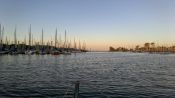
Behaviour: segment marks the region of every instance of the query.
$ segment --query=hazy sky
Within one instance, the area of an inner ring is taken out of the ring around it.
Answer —
[[[171,43],[171,44],[175,43],[175,0],[0,0],[0,22],[5,28],[5,36],[9,36],[13,41],[13,34],[15,26],[16,24],[17,28],[18,40],[23,40],[24,36],[28,37],[27,32],[28,34],[29,25],[32,24],[32,32],[34,35],[35,39],[41,40],[41,29],[44,28],[44,39],[49,40],[54,38],[55,30],[57,26],[59,35],[61,35],[63,40],[64,31],[66,29],[68,33],[68,37],[72,39],[75,37],[78,42],[79,38],[81,41],[86,40],[87,48],[91,48],[94,50],[108,50],[108,47],[111,46],[117,47],[118,46],[124,46],[131,47],[137,44],[142,44],[147,41],[150,42],[154,41],[160,44]]]

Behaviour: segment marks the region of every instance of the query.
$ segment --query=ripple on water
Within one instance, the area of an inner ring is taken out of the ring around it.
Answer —
[[[108,97],[112,98],[121,97],[125,98],[154,97],[159,97],[165,98],[170,97],[170,98],[175,96],[175,66],[174,55],[159,55],[155,54],[151,55],[142,53],[120,53],[96,52],[91,53],[87,53],[66,56],[60,55],[61,56],[43,55],[45,56],[35,55],[28,56],[26,55],[19,55],[15,56],[11,55],[6,55],[0,56],[0,97],[36,97],[40,98],[45,97],[63,97],[68,89],[68,92],[69,97],[72,96],[74,88],[74,82],[78,80],[80,81],[80,98],[104,98]]]

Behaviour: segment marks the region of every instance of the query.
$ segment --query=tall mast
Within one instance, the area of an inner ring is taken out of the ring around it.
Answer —
[[[83,45],[83,50],[86,50],[86,42],[84,40]]]
[[[53,43],[52,39],[52,35],[51,37],[51,41],[50,42],[52,47],[52,41]]]
[[[8,40],[6,35],[6,43],[8,46]]]
[[[4,29],[4,25],[2,29],[1,27],[2,27],[0,23],[0,46],[1,45],[3,44],[3,39]]]
[[[0,42],[1,40],[1,23],[0,25]]]
[[[66,29],[65,31],[65,37],[64,48],[66,48],[66,40],[67,42],[66,35]]]
[[[71,40],[70,38],[69,47],[67,48],[71,48]]]
[[[53,46],[52,36],[51,38],[51,42],[50,40],[51,46]]]
[[[74,49],[77,49],[76,44],[75,37],[74,40]]]
[[[1,35],[1,23],[0,26],[0,50],[2,50],[1,43],[2,42]]]
[[[15,47],[17,45],[17,41],[16,32],[16,27],[15,25],[14,37],[14,41]]]
[[[32,40],[31,45],[33,46],[34,45],[33,42],[33,34],[31,34]]]
[[[81,44],[79,39],[79,50],[81,50]]]
[[[41,42],[42,46],[44,45],[43,40],[43,28],[42,30],[42,44]]]
[[[31,46],[31,25],[30,23],[29,34],[29,46]]]
[[[4,32],[4,26],[3,26],[1,34],[1,44],[3,44],[3,40]]]
[[[61,35],[60,33],[59,40],[59,46],[61,49],[62,45],[62,42]]]
[[[56,27],[55,38],[55,49],[57,46],[57,29]]]
[[[1,35],[2,37],[1,25],[0,23],[0,44],[1,46],[2,38]]]
[[[25,34],[24,43],[26,46],[26,36]]]

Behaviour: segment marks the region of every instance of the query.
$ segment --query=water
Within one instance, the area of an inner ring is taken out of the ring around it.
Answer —
[[[53,56],[54,55],[33,55],[29,56],[27,55],[6,55],[0,56],[0,97],[15,97],[19,98],[23,97],[40,98],[46,97],[55,98],[61,98],[71,96],[73,92],[74,88],[74,82],[78,80],[80,81],[80,98],[111,98],[122,97],[126,98],[129,97],[133,98],[142,97],[160,97],[165,98],[170,97],[170,98],[175,96],[175,54],[165,55],[156,54],[136,53],[119,53],[97,52],[93,52],[91,53],[82,53],[78,54]]]

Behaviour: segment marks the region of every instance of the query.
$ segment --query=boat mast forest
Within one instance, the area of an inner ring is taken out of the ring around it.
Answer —
[[[14,40],[12,41],[6,36],[5,42],[4,39],[4,25],[3,27],[0,23],[0,54],[42,54],[40,55],[47,54],[54,54],[52,55],[67,54],[76,53],[87,52],[86,47],[86,45],[85,40],[81,46],[80,39],[79,42],[79,48],[77,48],[76,43],[75,37],[74,39],[74,43],[72,43],[70,39],[70,42],[69,39],[67,37],[67,32],[65,29],[64,36],[64,41],[62,44],[61,33],[58,41],[57,35],[58,37],[57,27],[56,29],[54,38],[55,40],[53,45],[53,43],[52,39],[49,41],[45,42],[44,37],[44,30],[42,27],[41,36],[41,41],[38,41],[34,40],[34,38],[32,34],[32,28],[30,23],[28,34],[28,45],[26,41],[26,36],[25,36],[23,41],[19,41],[17,38],[17,28],[15,24],[14,35]]]

